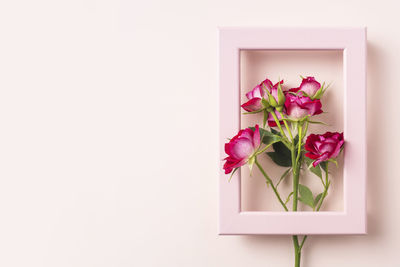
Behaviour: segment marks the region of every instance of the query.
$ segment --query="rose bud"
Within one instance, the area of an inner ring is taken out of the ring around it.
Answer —
[[[281,86],[281,83],[278,84],[277,93],[278,106],[277,108],[279,112],[282,112],[283,108],[286,98]]]
[[[283,80],[279,82],[274,85],[272,83],[269,79],[266,79],[258,85],[245,95],[249,100],[248,102],[244,103],[241,107],[249,112],[260,112],[264,110],[268,111],[268,115],[267,119],[269,127],[273,127],[277,126],[276,122],[271,114],[274,110],[273,106],[271,106],[269,99],[270,94],[277,106],[279,102],[284,104],[285,100],[285,92],[283,92],[281,85],[283,82]],[[282,119],[281,115],[275,111],[275,113],[280,121]],[[283,125],[283,120],[279,122]],[[268,97],[266,96],[266,92],[268,92]],[[283,106],[281,108],[283,111]]]
[[[313,100],[311,98],[304,96],[298,95],[294,95],[290,93],[286,93],[286,99],[285,106],[287,115],[293,119],[299,120],[309,115],[311,116],[316,115],[317,115],[323,112],[321,109],[322,107],[321,101],[317,99]]]
[[[249,92],[245,96],[250,100],[240,106],[245,110],[249,112],[256,112],[261,111],[266,108],[270,109],[269,111],[272,111],[271,110],[270,106],[274,107],[278,105],[278,84],[283,83],[283,81],[274,85],[272,83],[269,79],[265,79],[265,80],[255,87]],[[273,102],[277,104],[275,106],[271,104],[271,100],[266,103],[265,101],[261,102],[263,98],[269,99],[269,97],[265,97],[266,91],[267,90],[268,95],[272,94],[273,98]]]
[[[290,91],[295,92],[299,92],[299,94],[307,96],[311,98],[312,99],[320,99],[325,91],[323,87],[325,86],[320,84],[318,81],[316,81],[314,77],[305,77],[307,78],[302,78],[302,81],[299,87],[291,89]],[[300,94],[303,93],[305,94]]]
[[[310,97],[311,97],[315,96],[319,89],[321,89],[321,84],[317,81],[316,81],[314,77],[305,77],[307,78],[303,78],[302,82],[299,88],[299,90],[304,92]]]
[[[225,151],[228,156],[223,160],[227,160],[226,161],[223,167],[225,174],[231,173],[233,169],[237,168],[244,165],[249,162],[250,166],[254,161],[255,154],[259,147],[261,142],[260,137],[259,125],[256,125],[254,132],[249,128],[242,130],[227,143],[225,145]]]
[[[305,149],[309,152],[304,155],[309,158],[314,160],[313,165],[315,167],[320,163],[326,161],[330,159],[335,159],[338,155],[342,148],[344,144],[343,133],[333,132],[327,132],[322,135],[310,134],[307,138],[305,145]]]
[[[253,112],[260,111],[264,109],[264,107],[262,103],[262,99],[265,94],[265,93],[261,85],[257,85],[255,88],[246,94],[246,96],[249,100],[248,102],[244,103],[241,107],[245,110],[249,112]]]
[[[271,87],[266,84],[265,86],[268,97],[269,104],[273,107],[277,108],[280,113],[283,109],[283,106],[285,102],[285,96],[283,91],[281,85],[283,82],[283,80]]]

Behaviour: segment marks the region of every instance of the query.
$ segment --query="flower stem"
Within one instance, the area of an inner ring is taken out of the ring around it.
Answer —
[[[297,211],[298,193],[299,176],[297,168],[295,150],[296,150],[294,142],[292,143],[291,152],[292,165],[293,175],[293,200],[292,209],[293,211]]]
[[[302,162],[302,158],[301,156],[302,152],[301,147],[302,149],[302,140],[306,133],[308,127],[306,126],[305,130],[303,135],[303,129],[301,124],[298,124],[297,132],[299,136],[298,140],[298,144],[297,148],[293,139],[291,147],[291,153],[293,173],[293,201],[292,210],[297,212],[298,200],[298,193],[299,179],[300,169]],[[300,245],[297,234],[292,236],[294,246],[295,258],[295,267],[300,267],[301,250],[307,237],[305,236]],[[297,151],[297,157],[296,154],[296,149]]]
[[[282,112],[279,112],[281,116],[283,119],[284,124],[287,130],[292,141],[293,141],[293,136],[289,127],[286,120],[285,118],[284,120],[284,116]]]
[[[300,247],[299,246],[298,237],[297,235],[293,235],[292,237],[294,246],[295,258],[295,267],[300,267],[301,251]]]
[[[327,162],[326,163],[325,181],[324,191],[318,206],[316,210],[319,211],[322,205],[322,204],[328,193],[328,191],[330,184],[328,178],[328,167],[329,163]]]
[[[280,122],[275,113],[275,111],[273,111],[269,113],[272,114],[273,117],[280,131],[283,138],[287,139],[287,137],[282,128]]]
[[[302,125],[299,125],[298,128],[299,139],[298,142],[298,149],[296,161],[296,164],[299,164],[299,160],[301,155],[302,139],[303,139],[302,132]]]
[[[306,234],[303,238],[303,239],[300,245],[300,250],[301,250],[307,238],[307,236]]]
[[[268,184],[269,183],[275,194],[282,206],[285,210],[286,211],[288,211],[288,209],[284,202],[282,200],[279,194],[279,193],[273,183],[269,176],[266,173],[262,167],[257,160],[258,159],[255,159],[255,163],[261,172],[264,176]]]
[[[256,156],[265,152],[269,147],[273,145],[273,143],[272,143],[268,145],[267,145],[262,149],[255,153],[257,154],[255,154]],[[262,141],[262,138],[261,139]]]

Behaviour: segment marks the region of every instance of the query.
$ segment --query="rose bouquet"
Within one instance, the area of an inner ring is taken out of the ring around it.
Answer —
[[[223,168],[226,174],[232,174],[243,165],[248,165],[251,171],[255,164],[266,180],[280,204],[285,211],[298,211],[298,203],[300,202],[308,206],[314,211],[319,211],[328,194],[331,182],[329,178],[329,162],[338,165],[336,160],[344,145],[343,133],[333,132],[327,132],[323,134],[308,134],[309,124],[322,123],[313,119],[313,117],[323,112],[321,99],[328,87],[325,83],[321,84],[312,77],[301,77],[302,81],[299,87],[287,90],[283,89],[283,79],[274,84],[267,78],[245,95],[248,101],[240,106],[247,112],[243,114],[262,114],[262,128],[257,124],[253,127],[240,130],[225,146],[225,151],[227,155]],[[279,179],[272,179],[267,172],[259,162],[257,158],[266,155],[276,164],[288,168]],[[320,179],[322,186],[322,191],[315,195],[310,188],[300,182],[300,176],[303,171],[310,171]],[[307,236],[301,238],[297,235],[292,235],[295,258],[295,267],[300,267],[301,252]],[[278,184],[287,177],[292,177],[292,189],[289,195],[284,197],[278,192]],[[273,151],[267,151],[272,147]]]

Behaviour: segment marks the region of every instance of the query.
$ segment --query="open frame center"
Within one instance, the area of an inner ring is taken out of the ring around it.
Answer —
[[[329,131],[343,132],[344,110],[343,56],[343,50],[256,50],[240,49],[240,99],[242,104],[248,100],[246,94],[262,81],[268,78],[275,84],[279,79],[284,81],[283,86],[284,90],[299,87],[302,77],[312,76],[321,83],[325,82],[330,86],[321,100],[325,112],[312,118],[327,124],[310,124],[309,133],[323,133]],[[262,174],[255,168],[250,175],[250,168],[242,167],[241,172],[241,211],[282,211],[282,207],[273,194],[272,190],[268,187]],[[339,167],[331,167],[329,171],[332,182],[326,202],[321,211],[343,211],[343,154],[339,158]],[[265,154],[258,159],[267,170],[273,182],[277,183],[282,175],[288,168],[278,166]],[[314,192],[324,191],[318,176],[303,170],[300,183],[308,186]],[[244,114],[242,109],[240,124],[242,129],[258,124],[262,126],[263,114]],[[279,185],[279,190],[283,198],[287,198],[292,190],[291,180],[287,176]],[[300,211],[313,211],[308,207],[302,203],[298,206]],[[291,206],[291,199],[287,205]]]

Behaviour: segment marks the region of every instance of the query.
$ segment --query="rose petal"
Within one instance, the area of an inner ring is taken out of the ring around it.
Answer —
[[[314,96],[319,89],[321,88],[321,84],[314,79],[314,77],[308,77],[303,79],[299,89],[300,90],[304,92],[308,95],[310,96]]]
[[[263,109],[262,103],[261,102],[261,98],[252,98],[247,102],[241,105],[241,107],[245,110],[249,112],[252,112],[257,111]]]
[[[325,153],[318,158],[318,159],[313,162],[313,167],[315,167],[320,163],[327,160],[329,158],[328,153]]]
[[[253,143],[252,141],[246,138],[239,138],[233,142],[228,143],[230,144],[228,150],[229,151],[228,155],[229,155],[236,159],[243,159],[247,158],[252,154],[254,150]]]
[[[253,150],[259,147],[261,142],[260,137],[259,125],[257,125],[259,124],[255,125],[255,129],[253,137]]]
[[[327,160],[331,158],[336,158],[340,152],[341,149],[344,143],[343,137],[343,133],[336,133],[326,132],[325,134],[321,135],[310,134],[306,140],[305,146],[305,150],[309,152],[304,155],[316,161],[313,164],[314,167],[320,163]]]
[[[316,159],[320,157],[320,155],[317,155],[310,152],[309,152],[304,155],[311,159]]]
[[[249,100],[255,98],[262,98],[264,96],[265,92],[260,85],[258,85],[251,90],[251,91],[246,94],[246,96]]]
[[[231,160],[231,158],[227,158],[225,163],[223,167],[224,171],[225,169],[225,174],[231,173],[234,168],[237,168],[246,164],[247,160],[244,159],[235,161],[236,160]]]

